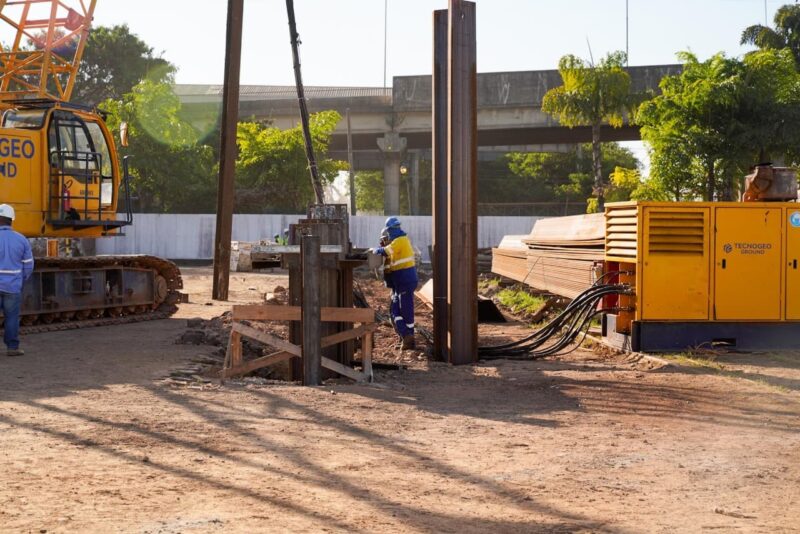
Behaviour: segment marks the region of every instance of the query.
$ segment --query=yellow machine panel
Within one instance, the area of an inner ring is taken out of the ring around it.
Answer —
[[[642,300],[641,318],[647,320],[705,320],[709,318],[710,258],[709,236],[710,208],[672,208],[650,207],[644,209],[644,225],[642,254],[642,265],[640,281]]]
[[[782,236],[783,210],[779,208],[751,207],[741,203],[738,207],[724,207],[715,209],[715,275],[714,302],[715,320],[781,320]]]
[[[26,205],[33,202],[32,182],[31,177],[40,175],[40,168],[37,148],[40,144],[38,132],[26,132],[18,130],[0,129],[0,198],[3,202]]]
[[[800,320],[800,207],[796,208],[790,208],[786,210],[786,230],[785,234],[786,244],[786,285],[785,312],[787,320]]]

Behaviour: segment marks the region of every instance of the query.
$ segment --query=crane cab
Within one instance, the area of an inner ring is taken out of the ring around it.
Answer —
[[[0,199],[15,206],[18,216],[15,228],[28,237],[95,237],[118,234],[121,228],[132,223],[129,208],[124,216],[117,217],[118,206],[130,206],[127,173],[122,174],[112,138],[101,115],[86,108],[45,101],[21,105],[4,111],[0,124]]]

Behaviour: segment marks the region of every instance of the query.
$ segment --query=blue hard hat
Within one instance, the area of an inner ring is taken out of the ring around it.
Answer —
[[[385,228],[392,228],[398,227],[402,226],[400,220],[396,217],[393,216],[388,218],[387,219],[385,223]]]

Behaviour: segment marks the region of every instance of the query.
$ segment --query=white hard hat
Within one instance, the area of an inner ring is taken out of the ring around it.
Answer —
[[[15,211],[13,207],[7,204],[2,204],[0,207],[0,217],[4,217],[13,220],[15,219]]]

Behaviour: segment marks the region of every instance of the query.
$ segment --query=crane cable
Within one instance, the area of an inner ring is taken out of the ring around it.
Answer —
[[[312,138],[309,123],[309,114],[304,91],[299,53],[299,35],[297,30],[293,0],[286,0],[290,32],[296,87],[298,98],[305,146],[311,179],[317,203],[324,204],[324,193],[314,152]]]

